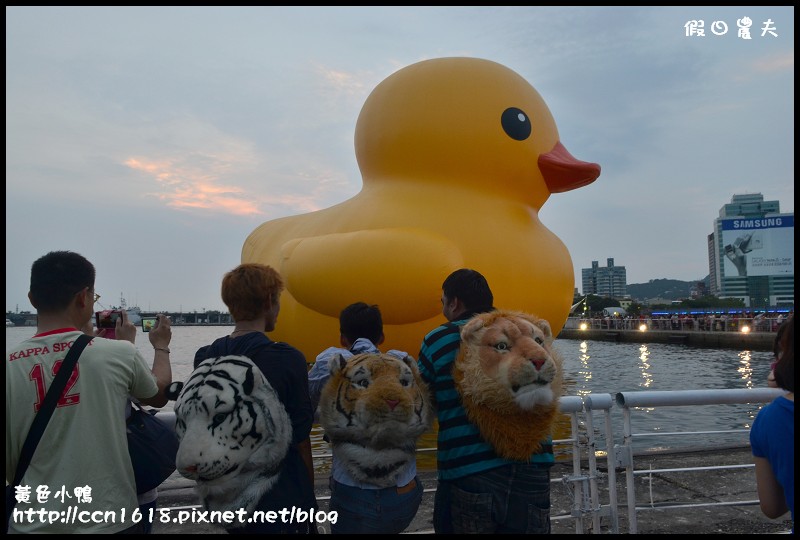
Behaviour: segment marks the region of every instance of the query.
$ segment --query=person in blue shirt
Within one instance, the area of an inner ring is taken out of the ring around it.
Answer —
[[[751,429],[750,436],[751,447],[755,462],[757,489],[761,509],[765,516],[772,519],[778,518],[788,511],[794,521],[794,336],[793,315],[790,315],[779,334],[778,359],[773,371],[776,385],[788,392],[763,408],[758,414]]]

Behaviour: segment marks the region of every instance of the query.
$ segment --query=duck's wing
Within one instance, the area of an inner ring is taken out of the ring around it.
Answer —
[[[463,257],[457,246],[444,236],[423,229],[402,227],[366,230],[298,238],[285,242],[281,249],[280,272],[285,281],[287,290],[298,303],[314,311],[337,318],[343,308],[354,302],[361,301],[380,306],[384,324],[405,324],[427,319],[441,314],[441,285],[446,276],[463,265]]]

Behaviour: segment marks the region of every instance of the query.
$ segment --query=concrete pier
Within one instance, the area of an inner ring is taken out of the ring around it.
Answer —
[[[710,348],[725,348],[743,350],[772,351],[775,334],[771,332],[757,332],[745,333],[734,331],[678,331],[654,330],[642,331],[630,329],[588,329],[584,330],[563,328],[556,339],[607,341],[623,343],[668,343]]]

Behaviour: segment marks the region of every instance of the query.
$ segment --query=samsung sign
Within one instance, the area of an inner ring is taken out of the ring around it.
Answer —
[[[721,220],[722,238],[722,257],[724,277],[794,275],[794,215],[780,216],[757,218],[729,218]]]
[[[750,219],[727,219],[722,221],[722,230],[728,230],[753,229],[762,229],[780,227],[793,227],[793,216],[784,216],[780,217],[773,217]]]

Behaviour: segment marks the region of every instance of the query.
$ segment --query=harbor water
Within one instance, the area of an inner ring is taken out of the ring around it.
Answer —
[[[565,378],[565,395],[573,396],[651,390],[662,391],[704,389],[742,389],[765,387],[772,356],[771,352],[728,349],[694,348],[686,345],[655,343],[650,344],[558,339],[554,345],[563,358]],[[660,407],[656,409],[639,409],[633,417],[633,431],[638,432],[653,432],[746,430],[740,433],[696,435],[697,446],[728,444],[748,444],[747,432],[763,404],[743,404],[694,407]],[[174,381],[185,380],[191,372],[194,355],[197,349],[230,332],[233,326],[172,326],[171,358]],[[634,445],[643,450],[669,448],[674,439],[668,436],[649,436],[634,440]],[[33,336],[35,327],[7,327],[6,332],[6,348]],[[311,435],[314,457],[329,454],[330,449],[322,439],[322,429],[315,425]],[[136,346],[148,361],[152,361],[153,352],[146,335],[138,332]],[[569,438],[569,418],[565,415],[557,421],[555,439]],[[613,432],[621,438],[611,443],[621,443],[622,410],[616,407],[612,411]],[[418,464],[421,469],[435,468],[435,453],[419,453]],[[436,447],[435,430],[424,435],[419,444],[419,448]],[[321,473],[326,471],[328,460],[314,460]],[[596,433],[603,446],[602,433]],[[566,451],[556,446],[557,454]],[[594,425],[603,425],[599,418]],[[164,409],[171,410],[171,402]]]

